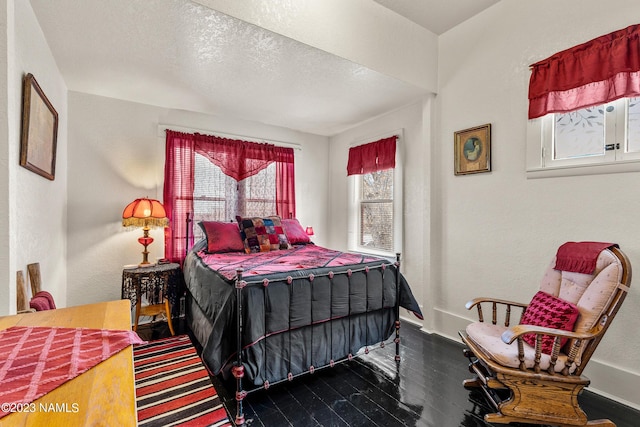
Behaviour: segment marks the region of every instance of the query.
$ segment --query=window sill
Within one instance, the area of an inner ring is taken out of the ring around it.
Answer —
[[[382,251],[368,248],[353,248],[348,250],[350,252],[365,255],[377,256],[379,257],[386,258],[393,262],[396,261],[396,254],[391,252]]]
[[[640,172],[640,161],[635,160],[631,161],[621,161],[613,163],[609,163],[555,167],[539,168],[531,168],[527,169],[526,174],[527,179],[533,179],[559,177],[576,176],[619,173],[636,172]]]

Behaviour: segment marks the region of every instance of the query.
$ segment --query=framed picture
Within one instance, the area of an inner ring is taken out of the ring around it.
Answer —
[[[27,74],[24,78],[23,84],[22,127],[20,157],[20,165],[50,180],[54,180],[55,176],[56,150],[57,140],[58,114],[40,87],[32,74]]]
[[[484,125],[459,131],[454,133],[454,153],[455,175],[461,175],[485,172],[491,171],[491,124]]]

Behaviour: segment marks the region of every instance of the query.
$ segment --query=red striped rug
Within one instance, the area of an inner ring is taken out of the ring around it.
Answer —
[[[137,408],[139,426],[212,426],[219,427],[232,425],[205,368],[187,335],[181,335],[134,346],[134,358]]]

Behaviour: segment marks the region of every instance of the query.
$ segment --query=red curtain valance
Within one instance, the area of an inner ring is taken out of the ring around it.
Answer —
[[[278,148],[271,144],[263,144],[234,139],[229,139],[211,135],[204,135],[196,133],[193,135],[195,142],[194,148],[196,152],[207,158],[221,169],[224,174],[229,176],[238,181],[245,179],[258,173],[276,160]]]
[[[397,136],[390,137],[366,144],[349,148],[349,153],[347,169],[347,175],[364,174],[394,168],[395,164],[396,142]]]
[[[529,89],[529,120],[546,114],[556,112],[566,112],[601,104],[625,97],[640,96],[640,25],[633,25],[560,52],[544,60],[531,65],[532,72]]]

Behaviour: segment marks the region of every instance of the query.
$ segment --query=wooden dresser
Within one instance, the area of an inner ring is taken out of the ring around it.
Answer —
[[[12,413],[0,419],[0,426],[58,426],[62,427],[79,426],[137,426],[132,345],[120,352],[36,400],[36,407],[53,407],[58,409],[51,411],[36,411],[32,413]],[[0,317],[0,330],[15,326],[81,327],[103,329],[130,330],[131,326],[130,307],[130,300],[114,301],[4,317]]]

